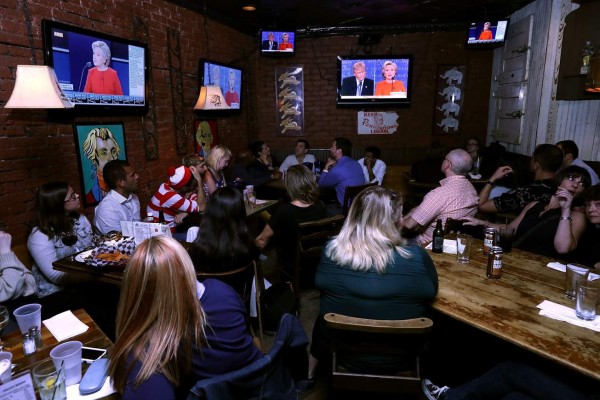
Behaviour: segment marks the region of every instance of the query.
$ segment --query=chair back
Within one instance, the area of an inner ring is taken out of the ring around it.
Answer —
[[[308,339],[298,318],[286,313],[281,319],[273,347],[264,357],[241,369],[210,378],[198,381],[188,394],[187,400],[233,399],[248,400],[297,400],[298,396],[295,386],[295,381],[303,378],[294,375],[293,367],[300,365],[305,375],[307,370],[306,349]]]
[[[344,201],[342,207],[342,215],[347,216],[352,200],[363,190],[368,187],[378,185],[377,181],[372,183],[368,183],[363,185],[351,186],[347,186],[345,192],[344,197]]]
[[[327,241],[339,233],[346,217],[339,215],[314,221],[305,222],[298,225],[298,239],[296,249],[296,253],[293,279],[295,292],[299,295],[300,291],[300,283],[301,273],[303,269],[308,270],[317,265],[323,248]]]
[[[331,333],[330,344],[332,355],[332,387],[338,389],[360,391],[366,388],[370,391],[393,393],[409,393],[418,396],[422,394],[421,388],[420,357],[427,335],[431,331],[433,324],[432,320],[425,318],[418,318],[403,320],[380,320],[357,318],[328,312],[324,317],[326,325]],[[368,367],[364,370],[358,370],[352,367],[361,364],[355,360],[365,359],[370,360],[390,360],[390,366],[378,368]]]

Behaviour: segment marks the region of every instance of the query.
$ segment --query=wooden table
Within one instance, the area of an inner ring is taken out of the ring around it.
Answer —
[[[53,268],[56,270],[66,272],[92,276],[95,281],[118,285],[122,284],[123,276],[123,268],[116,269],[106,268],[97,268],[75,260],[73,256],[69,256],[53,262]],[[253,208],[246,208],[247,217],[256,216],[279,202],[276,200],[269,200]],[[190,244],[182,241],[182,245],[187,249]]]
[[[429,252],[437,268],[439,279],[439,292],[433,304],[433,308],[444,314],[573,369],[600,381],[600,333],[540,315],[537,307],[544,299],[573,308],[575,303],[565,297],[565,274],[547,267],[547,263],[554,260],[516,249],[503,255],[503,270],[501,280],[486,279],[487,257],[482,255],[482,240],[474,240],[470,264],[457,264],[455,254],[437,254]]]
[[[43,346],[34,353],[27,356],[23,355],[22,340],[22,336],[19,330],[3,337],[4,350],[12,353],[13,357],[12,361],[16,366],[13,373],[17,374],[32,369],[35,365],[44,360],[50,358],[49,352],[59,343],[42,323],[42,334]],[[107,349],[112,346],[112,342],[83,309],[73,311],[73,314],[89,328],[86,332],[68,339],[82,342],[83,346]],[[118,393],[104,398],[111,399],[119,399],[122,397]],[[84,372],[88,365],[83,364]]]

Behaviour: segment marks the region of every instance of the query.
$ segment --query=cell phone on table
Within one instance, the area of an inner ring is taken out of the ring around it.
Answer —
[[[82,347],[82,361],[87,363],[91,363],[96,360],[103,357],[106,353],[106,349],[87,347]]]

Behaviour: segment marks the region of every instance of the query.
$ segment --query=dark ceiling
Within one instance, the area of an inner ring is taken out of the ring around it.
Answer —
[[[380,31],[384,33],[394,30],[406,31],[450,30],[463,28],[469,22],[506,17],[534,0],[170,0],[175,3],[196,11],[245,33],[254,35],[261,29],[299,30],[299,35],[308,34],[330,34],[353,33]],[[244,11],[242,6],[249,2],[256,6],[256,11]]]

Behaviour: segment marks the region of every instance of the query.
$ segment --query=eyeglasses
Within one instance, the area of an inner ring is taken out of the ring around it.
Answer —
[[[600,209],[600,201],[595,201],[597,202],[586,202],[585,205],[586,208],[593,208]]]
[[[73,192],[68,198],[63,201],[66,203],[75,200],[79,198],[79,194],[78,194],[75,192]]]
[[[565,178],[572,182],[581,183],[582,183],[583,178],[580,176],[571,175],[567,175]]]

